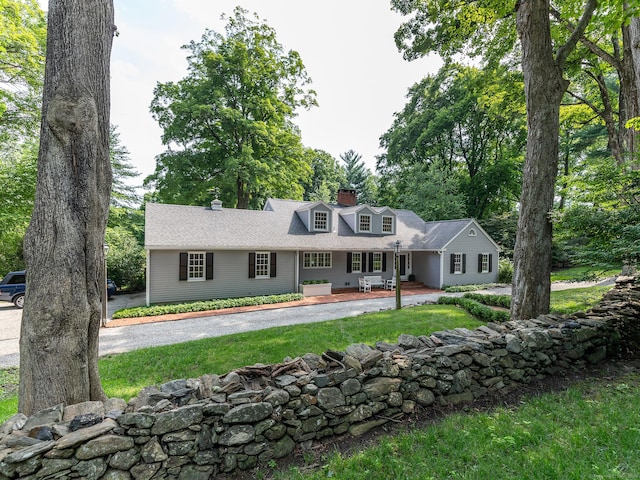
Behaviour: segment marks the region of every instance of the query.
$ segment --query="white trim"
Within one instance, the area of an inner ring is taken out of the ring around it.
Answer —
[[[333,264],[332,263],[333,257],[331,251],[314,252],[304,251],[302,257],[303,257],[302,268],[305,269],[331,269]],[[324,258],[326,261],[327,255],[329,260],[328,265],[319,265],[318,259],[320,255],[324,255]],[[306,256],[309,255],[311,261],[314,255],[316,260],[314,265],[306,266]]]
[[[187,251],[187,282],[197,282],[206,280],[206,251]],[[193,267],[192,266],[192,255],[202,255],[202,263],[201,267],[202,275],[198,277],[193,277],[192,274]]]
[[[352,256],[351,261],[351,273],[362,273],[362,263],[363,257],[362,252],[351,252]],[[354,262],[353,256],[358,254],[360,258],[359,262],[360,266],[358,270],[353,268]]]
[[[146,283],[145,302],[147,307],[150,306],[151,283],[151,275],[150,271],[151,267],[151,260],[150,262],[151,253],[150,249],[146,249]]]
[[[256,255],[255,260],[255,279],[270,279],[270,269],[271,251],[256,251],[255,254]],[[266,275],[264,274],[259,275],[258,272],[259,267],[258,256],[265,255],[267,259],[266,266]]]
[[[373,232],[372,231],[372,221],[373,215],[370,213],[364,214],[358,213],[357,217],[358,227],[358,232],[369,233]],[[368,217],[369,223],[369,229],[367,230],[362,229],[362,221],[363,217]]]
[[[395,218],[394,216],[386,215],[382,215],[381,225],[382,233],[394,234],[395,232]],[[385,219],[390,219],[391,221],[391,227],[390,231],[385,231],[384,226],[385,228]]]

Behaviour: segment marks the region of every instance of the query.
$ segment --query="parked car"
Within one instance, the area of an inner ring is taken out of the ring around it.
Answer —
[[[0,282],[0,301],[12,302],[18,308],[24,308],[25,288],[25,271],[9,272]],[[107,278],[107,296],[110,300],[117,290],[117,284],[112,280]]]
[[[107,279],[107,298],[110,299],[114,296],[117,290],[117,286],[116,283],[112,280],[111,279]]]
[[[16,307],[23,308],[24,304],[25,290],[25,270],[21,271],[9,272],[0,282],[0,301],[13,302]]]

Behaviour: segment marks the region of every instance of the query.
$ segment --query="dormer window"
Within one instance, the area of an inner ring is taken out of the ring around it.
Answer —
[[[359,216],[359,231],[362,232],[371,232],[371,215],[365,214],[363,214]]]
[[[328,213],[323,211],[315,211],[314,214],[314,231],[328,231]]]
[[[383,216],[382,219],[382,232],[385,233],[393,233],[393,217],[389,216]]]

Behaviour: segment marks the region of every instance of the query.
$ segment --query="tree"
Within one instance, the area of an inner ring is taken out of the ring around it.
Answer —
[[[559,111],[561,101],[569,83],[564,77],[564,68],[569,54],[573,51],[589,24],[596,6],[595,0],[569,2],[565,5],[569,17],[576,11],[579,17],[571,34],[555,40],[551,36],[550,0],[520,0],[515,3],[515,26],[513,3],[494,0],[482,0],[475,2],[440,0],[392,0],[392,7],[406,15],[416,11],[415,16],[403,25],[396,34],[396,44],[405,51],[405,57],[414,58],[430,51],[439,51],[449,57],[465,51],[482,56],[490,62],[501,60],[515,51],[514,32],[520,38],[521,64],[524,80],[527,115],[527,143],[523,176],[518,233],[514,250],[514,273],[511,315],[515,318],[531,318],[549,311],[552,232],[550,220],[558,161]],[[616,2],[603,1],[603,12]]]
[[[409,89],[407,103],[402,111],[395,114],[393,125],[380,139],[381,147],[386,148],[386,154],[378,159],[378,169],[385,172],[384,188],[388,189],[393,180],[403,186],[395,185],[400,206],[411,209],[405,199],[414,196],[414,191],[406,185],[416,181],[433,183],[432,192],[444,186],[441,174],[447,175],[446,188],[449,193],[454,191],[464,200],[462,216],[482,218],[490,214],[499,214],[512,208],[517,200],[520,187],[520,173],[524,140],[524,105],[522,101],[522,83],[520,73],[507,71],[502,67],[481,69],[454,64],[445,64],[437,74],[428,76]]]
[[[46,18],[36,0],[0,0],[0,146],[6,142],[16,143],[36,131],[39,119],[44,65],[46,30]]]
[[[376,205],[376,192],[377,188],[374,177],[371,172],[366,166],[361,155],[352,150],[349,150],[340,156],[344,164],[344,170],[345,170],[347,186],[357,191],[358,203]]]
[[[323,201],[328,203],[332,203],[336,201],[339,188],[347,183],[345,170],[330,154],[322,150],[316,149],[307,149],[306,154],[307,160],[313,172],[309,181],[304,184],[304,194],[303,199],[311,201]]]
[[[129,151],[120,142],[120,135],[117,131],[117,127],[112,125],[110,128],[110,158],[112,170],[112,180],[111,205],[115,207],[130,207],[141,202],[139,197],[134,186],[126,182],[137,177],[139,173],[131,163]]]
[[[115,31],[112,0],[50,0],[48,14],[47,50],[35,206],[25,240],[25,257],[28,274],[26,295],[28,299],[23,312],[20,343],[20,363],[19,410],[27,415],[58,403],[70,404],[104,398],[97,365],[104,260],[103,247],[111,189],[111,171],[109,155],[109,61],[113,36]],[[56,284],[55,295],[50,289]]]
[[[151,106],[152,114],[164,130],[163,141],[169,149],[158,157],[155,173],[145,180],[146,185],[157,188],[155,199],[172,203],[205,204],[211,201],[207,191],[214,187],[219,187],[224,204],[240,208],[259,207],[267,196],[286,196],[290,198],[303,198],[302,184],[311,173],[304,156],[299,131],[292,122],[297,108],[315,105],[315,92],[304,87],[310,82],[299,54],[293,50],[286,53],[276,39],[275,31],[266,24],[249,18],[246,10],[237,7],[228,22],[225,35],[208,30],[199,43],[193,42],[183,48],[190,50],[188,76],[176,83],[157,84]]]

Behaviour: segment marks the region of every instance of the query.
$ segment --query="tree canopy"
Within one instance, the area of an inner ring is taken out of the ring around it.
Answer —
[[[307,87],[310,81],[299,54],[294,51],[285,52],[273,29],[238,6],[228,21],[224,34],[207,29],[200,42],[192,42],[184,48],[190,51],[187,76],[179,82],[157,83],[150,110],[164,131],[162,139],[168,149],[158,157],[155,173],[146,179],[146,185],[155,187],[154,199],[168,203],[205,204],[210,200],[207,192],[212,188],[218,188],[226,205],[240,208],[259,207],[267,196],[285,196],[289,198],[303,198],[302,184],[311,174],[297,127],[293,123],[297,108],[315,106],[315,92]]]

